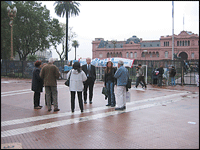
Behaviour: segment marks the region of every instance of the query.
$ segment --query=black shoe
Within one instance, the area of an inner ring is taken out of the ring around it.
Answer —
[[[61,110],[57,108],[53,110],[55,111],[53,112],[59,111]]]
[[[44,106],[38,106],[42,108]]]
[[[115,107],[115,105],[113,104],[111,104],[111,107]]]
[[[124,105],[123,107],[118,107],[114,109],[116,110],[124,110]]]
[[[41,107],[39,106],[35,107],[33,108],[35,109],[41,109]]]
[[[84,104],[87,104],[87,101],[84,101]]]
[[[83,112],[83,110],[80,111]]]
[[[48,109],[49,113],[52,109]]]
[[[92,104],[92,101],[88,102],[91,104]]]
[[[107,104],[106,106],[111,106],[111,104]]]
[[[72,113],[74,113],[74,110],[72,110]]]

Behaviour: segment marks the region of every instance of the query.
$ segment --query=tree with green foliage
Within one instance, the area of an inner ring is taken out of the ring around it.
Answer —
[[[66,60],[68,60],[68,18],[73,15],[75,15],[73,16],[79,15],[80,10],[79,10],[78,6],[81,5],[77,2],[73,1],[57,1],[53,4],[56,5],[55,8],[55,13],[60,17],[62,16],[63,18],[65,14],[66,18]]]
[[[28,55],[27,58],[28,61],[36,61],[38,59],[37,55]]]
[[[80,47],[79,46],[79,45],[78,41],[74,40],[73,41],[72,45],[75,49],[75,61],[76,59],[76,48]]]
[[[43,51],[47,49],[55,43],[60,44],[62,39],[64,35],[62,29],[59,25],[59,23],[58,19],[55,19],[51,20],[50,17],[50,11],[45,7],[47,6],[42,7],[41,5],[42,4],[35,1],[13,1],[13,3],[11,7],[12,9],[15,5],[17,9],[17,13],[15,19],[14,17],[13,26],[13,46],[14,54],[18,53],[20,60],[26,60],[27,57],[30,53],[30,55],[34,55],[36,51]],[[10,47],[8,43],[4,39],[4,44],[6,44],[6,47]],[[1,33],[1,38],[8,34],[6,34],[2,35]],[[3,19],[8,17],[4,16],[0,19]],[[6,11],[7,12],[5,8],[4,11]]]

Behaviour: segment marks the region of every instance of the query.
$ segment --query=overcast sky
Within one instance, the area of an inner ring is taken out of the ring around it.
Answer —
[[[84,58],[88,57],[92,57],[92,41],[96,38],[102,38],[109,41],[114,39],[118,41],[122,41],[126,40],[134,35],[145,40],[159,40],[161,36],[172,35],[172,1],[80,1],[80,7],[79,5],[80,12],[78,16],[69,18],[69,27],[73,27],[73,32],[77,33],[77,38],[73,39],[78,41],[80,45],[77,49],[77,58],[81,57]],[[186,31],[190,31],[196,34],[199,34],[199,1],[174,1],[174,34],[179,34],[183,29]],[[41,1],[50,11],[50,17],[58,19],[61,23],[66,23],[65,17],[59,17],[55,14],[54,5],[55,1]],[[73,50],[68,53],[68,59],[70,60],[74,59],[74,48],[71,49]],[[56,52],[52,47],[53,58],[59,58]],[[61,50],[61,45],[57,47]],[[184,17],[184,27],[183,24],[183,15]]]

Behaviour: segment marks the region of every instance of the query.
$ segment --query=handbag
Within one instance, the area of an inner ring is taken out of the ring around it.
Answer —
[[[70,84],[70,80],[71,72],[73,71],[71,71],[69,76],[67,80],[66,80],[64,84],[67,86],[71,85]]]
[[[103,95],[108,96],[108,91],[106,87],[103,87],[102,90],[102,94],[105,94]]]
[[[130,89],[131,87],[131,85],[132,79],[128,79],[128,83],[127,83],[126,87]]]

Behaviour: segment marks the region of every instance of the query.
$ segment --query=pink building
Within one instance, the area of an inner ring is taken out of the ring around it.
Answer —
[[[132,59],[145,60],[162,60],[166,59],[171,60],[172,58],[172,36],[166,35],[168,36],[162,36],[161,35],[160,40],[153,40],[143,41],[141,37],[140,39],[135,36],[132,37],[125,41],[106,41],[105,42],[103,38],[95,38],[95,41],[92,42],[92,59],[97,58],[102,59],[110,57],[119,57]],[[177,56],[184,60],[199,59],[199,36],[196,34],[186,31],[181,31],[181,33],[177,35],[174,35],[174,53],[178,55]],[[173,58],[176,59],[176,56]]]

